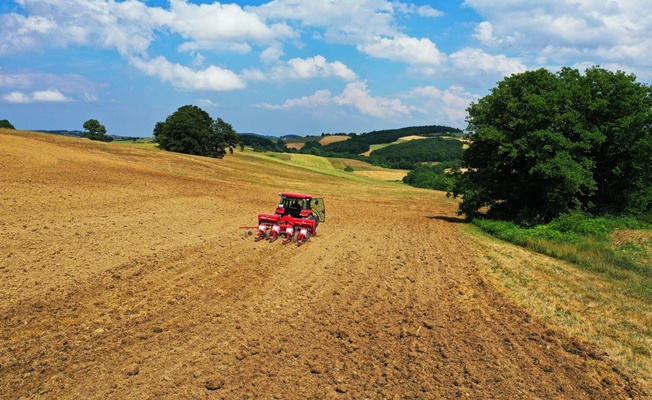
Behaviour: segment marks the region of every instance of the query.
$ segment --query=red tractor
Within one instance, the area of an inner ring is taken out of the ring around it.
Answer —
[[[312,236],[317,236],[319,222],[325,222],[325,207],[323,198],[314,198],[313,196],[305,194],[283,192],[279,194],[280,196],[280,202],[274,214],[258,214],[258,233],[255,239],[258,241],[266,239],[272,242],[282,236],[284,245],[295,240],[299,247],[304,243]]]

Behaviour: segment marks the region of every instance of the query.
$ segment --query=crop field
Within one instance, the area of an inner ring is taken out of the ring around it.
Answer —
[[[636,371],[603,348],[553,320],[535,315],[521,296],[513,295],[492,272],[492,268],[561,268],[558,263],[507,244],[468,234],[463,220],[456,215],[457,205],[440,192],[422,190],[341,170],[348,161],[294,156],[287,159],[238,150],[221,160],[164,152],[151,148],[0,129],[0,345],[0,399],[94,399],[117,398],[158,399],[230,399],[257,398],[300,399],[453,399],[616,399],[647,398],[650,371]],[[325,199],[326,220],[306,245],[256,242],[240,226],[256,224],[256,214],[273,212],[281,191],[305,192]]]
[[[324,146],[328,145],[329,144],[347,140],[350,139],[350,136],[338,135],[332,135],[330,136],[326,136],[320,139],[319,142]]]
[[[309,141],[317,141],[324,146],[329,144],[346,140],[350,139],[350,136],[340,135],[328,135],[330,136],[316,137],[312,137],[310,136],[306,137],[290,138],[285,140],[288,148],[293,148],[299,150]]]

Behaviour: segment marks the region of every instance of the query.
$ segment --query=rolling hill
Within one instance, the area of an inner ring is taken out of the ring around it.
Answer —
[[[239,150],[221,160],[163,152],[151,148],[18,131],[0,130],[0,197],[4,209],[0,221],[0,338],[0,398],[285,398],[540,398],[619,399],[644,397],[650,371],[628,369],[595,344],[554,324],[514,301],[492,274],[504,264],[546,266],[548,271],[568,271],[569,266],[484,237],[466,234],[455,203],[440,192],[416,189],[342,171],[339,162],[308,157],[284,159]],[[274,211],[278,191],[307,192],[326,199],[327,217],[318,234],[302,247],[255,241],[239,226],[256,224],[257,213]],[[574,282],[597,284],[599,279],[574,271]]]

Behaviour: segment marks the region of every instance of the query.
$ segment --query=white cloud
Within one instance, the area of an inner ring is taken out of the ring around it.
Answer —
[[[467,75],[474,75],[490,73],[494,76],[508,76],[517,73],[523,72],[528,68],[517,59],[511,59],[503,55],[491,55],[479,49],[469,48],[465,48],[450,55],[450,59],[452,64],[452,68],[456,70],[462,70]]]
[[[377,37],[372,41],[358,45],[358,49],[363,52],[374,57],[404,62],[410,64],[435,65],[439,65],[445,60],[446,56],[437,49],[436,45],[427,38],[420,39],[403,36],[393,38]]]
[[[249,81],[265,80],[306,79],[335,77],[347,81],[351,81],[358,78],[355,72],[339,61],[332,62],[328,62],[325,57],[318,55],[317,56],[304,59],[300,58],[294,58],[286,62],[279,62],[266,73],[257,69],[246,70],[242,75]]]
[[[465,121],[467,114],[466,110],[472,101],[477,101],[480,97],[465,90],[462,86],[456,85],[451,86],[445,90],[441,90],[434,86],[430,85],[415,88],[408,93],[407,97],[415,100],[418,106],[414,107],[415,111],[427,116],[432,120],[440,122],[437,123],[465,129],[466,125]]]
[[[279,38],[293,37],[295,35],[290,27],[283,23],[275,23],[268,26],[263,19],[251,12],[246,11],[236,4],[221,4],[217,2],[210,4],[191,4],[184,0],[171,0],[170,18],[165,22],[170,30],[189,40],[180,47],[181,50],[212,49],[218,48],[234,50],[240,52],[248,52],[251,48],[249,41],[260,43],[272,43]]]
[[[400,4],[382,0],[273,0],[258,7],[250,9],[262,17],[269,19],[282,19],[290,21],[298,21],[303,29],[314,28],[323,29],[323,36],[329,43],[355,44],[362,40],[380,35],[386,35],[391,36],[399,33],[395,23],[393,14],[396,6],[400,8]]]
[[[407,14],[416,14],[423,17],[439,17],[444,15],[444,13],[428,5],[422,6],[418,6],[414,4],[410,3],[403,3],[395,1],[391,4],[394,8],[394,11]]]
[[[25,96],[24,101],[19,97],[10,97],[16,102],[24,102],[45,101],[49,102],[64,101],[72,101],[73,98],[87,102],[98,101],[97,93],[100,87],[83,76],[76,74],[68,74],[58,75],[29,70],[9,71],[0,70],[0,88],[6,88],[10,90],[16,90]],[[24,93],[33,93],[30,95],[24,95]]]
[[[596,59],[600,64],[621,62],[647,71],[652,64],[648,56],[652,47],[652,3],[633,0],[605,1],[589,0],[564,1],[524,0],[514,0],[498,2],[491,0],[466,0],[464,4],[473,8],[487,20],[477,25],[474,37],[486,46],[511,46],[511,51],[539,53],[540,60],[550,60],[568,65],[581,59]]]
[[[22,0],[21,5],[30,13],[28,17],[13,13],[0,15],[0,54],[24,51],[44,47],[90,46],[114,49],[124,56],[145,53],[157,38],[157,33],[177,34],[185,40],[179,47],[183,52],[204,49],[223,49],[246,53],[252,49],[249,42],[272,44],[280,38],[287,39],[296,35],[285,22],[276,22],[268,25],[258,15],[244,10],[236,4],[222,4],[218,2],[198,5],[189,3],[185,0],[171,0],[169,9],[148,6],[144,1],[128,0],[119,2],[110,0],[73,0],[64,2],[49,0]]]
[[[42,91],[37,91],[33,93],[33,98],[35,102],[67,102],[72,100],[62,94],[59,90],[55,89],[50,89]]]
[[[16,91],[3,95],[3,97],[4,101],[10,103],[28,103],[32,102],[32,101],[31,97],[21,92]]]
[[[291,71],[291,75],[301,78],[326,77],[334,76],[346,80],[352,80],[356,78],[356,74],[344,64],[338,61],[328,63],[323,56],[317,56],[307,59],[295,58],[287,61]]]
[[[300,98],[290,99],[286,100],[282,105],[274,105],[266,103],[260,104],[259,107],[272,110],[288,110],[298,108],[319,108],[330,104],[332,100],[331,93],[329,90],[320,90],[309,96],[304,96]]]
[[[287,100],[282,105],[275,105],[266,103],[258,105],[259,107],[272,110],[287,110],[301,108],[307,108],[323,110],[326,106],[337,106],[347,108],[351,108],[364,115],[386,120],[390,120],[410,115],[410,109],[398,99],[392,99],[372,96],[369,91],[365,82],[357,81],[348,84],[339,95],[333,97],[329,90],[320,90],[311,95]]]
[[[10,103],[38,103],[36,102],[47,103],[68,102],[73,100],[65,96],[57,89],[49,89],[47,90],[33,92],[31,95],[18,91],[11,92],[3,96],[4,101]]]
[[[27,17],[14,13],[0,15],[0,50],[0,54],[28,51],[45,47],[94,46],[118,50],[121,54],[144,52],[153,40],[152,27],[157,25],[155,21],[160,9],[149,8],[143,3],[134,0],[118,2],[100,0],[86,1],[79,0],[62,2],[47,0],[23,0],[19,3],[30,13]]]
[[[26,88],[30,86],[31,82],[30,75],[23,73],[5,73],[7,74],[0,73],[0,87],[17,87]]]
[[[511,36],[496,37],[494,34],[493,26],[491,22],[485,21],[477,25],[473,37],[477,39],[482,43],[490,47],[497,46],[501,45],[505,43],[507,44],[515,42],[515,38]]]
[[[260,59],[264,64],[270,64],[279,61],[284,54],[283,49],[279,46],[271,46],[261,52]]]
[[[444,13],[431,7],[431,6],[426,5],[428,6],[422,6],[418,7],[417,11],[418,15],[425,17],[439,17],[444,15]]]
[[[245,88],[244,83],[237,74],[229,70],[212,65],[204,69],[193,69],[176,63],[172,63],[160,56],[153,59],[146,60],[136,57],[131,58],[130,62],[137,68],[148,75],[156,77],[162,81],[167,82],[180,89],[190,91],[227,91]]]
[[[408,116],[410,113],[409,108],[403,104],[399,99],[391,99],[371,96],[365,82],[360,81],[349,83],[341,94],[333,98],[334,104],[342,106],[351,106],[362,114],[383,119],[392,119],[401,116]]]
[[[200,103],[198,104],[200,104],[207,107],[215,108],[219,108],[221,105],[218,103],[216,103],[209,99],[201,99],[197,101]]]

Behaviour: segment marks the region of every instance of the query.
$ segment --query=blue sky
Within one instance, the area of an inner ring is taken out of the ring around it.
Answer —
[[[272,135],[364,132],[418,125],[447,125],[464,129],[467,105],[487,94],[501,79],[512,74],[543,67],[556,72],[562,65],[583,70],[594,65],[635,74],[639,82],[652,82],[652,3],[635,0],[468,0],[464,1],[290,0],[221,2],[190,0],[3,0],[0,4],[0,119],[7,119],[18,129],[56,129],[81,130],[85,120],[98,119],[111,135],[151,137],[154,126],[183,105],[192,104],[232,124],[236,131]]]

